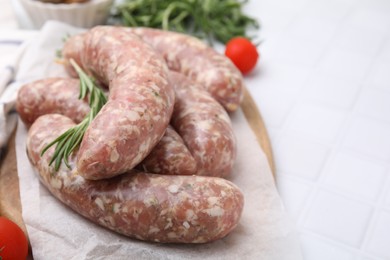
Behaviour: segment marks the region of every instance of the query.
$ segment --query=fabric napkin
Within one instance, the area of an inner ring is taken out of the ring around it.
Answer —
[[[238,227],[224,239],[211,243],[196,245],[164,244],[150,243],[124,237],[92,223],[65,206],[54,197],[40,184],[36,174],[30,164],[26,155],[25,148],[27,129],[19,120],[16,138],[16,146],[17,162],[24,221],[26,225],[32,247],[34,259],[194,259],[302,259],[298,238],[293,225],[288,218],[275,186],[271,171],[264,153],[259,146],[241,110],[232,114],[232,120],[238,144],[238,157],[230,180],[241,188],[245,197],[245,204],[243,214]],[[62,66],[55,62],[55,53],[62,45],[62,38],[68,34],[75,34],[80,30],[57,22],[48,22],[40,32],[38,37],[34,38],[27,47],[21,58],[16,76],[16,83],[12,89],[16,92],[21,83],[52,76],[67,76]]]
[[[0,55],[7,51],[15,49],[16,54],[13,59],[5,59],[0,62],[0,160],[2,159],[5,153],[6,146],[9,138],[16,125],[17,120],[17,116],[14,109],[15,93],[16,83],[13,82],[18,65],[23,54],[27,44],[22,44],[21,42],[13,40],[8,41],[1,38],[0,43]]]

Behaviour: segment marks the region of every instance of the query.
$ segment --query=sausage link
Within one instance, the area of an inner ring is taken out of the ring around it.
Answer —
[[[25,85],[20,89],[16,103],[16,107],[22,120],[29,126],[40,116],[47,114],[59,113],[66,116],[78,123],[86,116],[90,109],[86,100],[78,100],[79,88],[79,81],[74,79],[53,78],[51,79],[39,80]],[[196,163],[194,159],[181,138],[172,127],[168,126],[167,130],[162,138],[152,151],[137,167],[152,173],[176,175],[191,175],[196,173]]]
[[[168,81],[168,69],[162,57],[156,53],[154,49],[142,41],[136,35],[129,33],[124,28],[105,26],[98,26],[88,31],[81,37],[69,38],[63,49],[63,56],[66,60],[73,59],[81,62],[80,66],[95,77],[101,82],[109,86],[110,94],[107,102],[87,129],[80,147],[77,163],[78,172],[85,178],[97,180],[115,176],[133,168],[145,158],[162,137],[169,123],[174,103],[174,92]],[[76,42],[82,40],[82,44]]]
[[[186,145],[192,154],[197,164],[198,169],[197,175],[221,177],[227,177],[230,173],[233,167],[236,156],[236,141],[229,116],[220,104],[205,90],[195,82],[181,74],[176,72],[170,72],[169,76],[175,90],[176,97],[174,111],[171,121],[172,125],[183,139]]]
[[[142,173],[128,173],[111,179],[94,181],[88,180],[79,175],[72,159],[70,169],[63,165],[58,172],[54,172],[53,167],[48,167],[48,161],[55,148],[50,149],[41,158],[39,154],[42,148],[58,134],[73,125],[70,119],[61,115],[50,114],[38,118],[29,130],[27,141],[27,149],[30,160],[38,172],[41,181],[55,197],[83,216],[98,224],[127,236],[143,240],[166,243],[203,243],[213,241],[224,237],[232,231],[238,224],[242,211],[244,202],[243,195],[236,185],[226,180],[219,178],[196,176],[176,176]]]
[[[153,149],[151,153],[143,160],[139,166],[141,170],[142,169],[148,172],[163,174],[168,175],[190,175],[197,174],[197,164],[195,160],[190,152],[185,145],[184,142],[178,133],[169,125],[163,137],[160,141]]]
[[[84,42],[83,40],[85,36],[85,33],[81,33],[79,34],[73,35],[71,41],[67,40],[65,41],[62,56],[66,55],[68,57],[72,57],[78,65],[82,64],[81,60],[81,56],[78,54],[83,51],[84,47]],[[65,68],[68,74],[73,77],[78,79],[78,74],[70,64],[66,64]],[[63,61],[66,63],[69,61],[65,60]]]
[[[81,122],[90,109],[87,102],[78,99],[79,93],[79,80],[74,79],[56,78],[38,80],[27,84],[21,87],[21,88],[18,92],[16,103],[16,108],[23,122],[28,126],[32,124],[39,116],[52,113],[57,113],[65,115],[73,119],[77,123]]]
[[[244,85],[242,75],[232,62],[225,56],[217,52],[212,48],[208,46],[197,38],[183,34],[148,28],[128,28],[129,31],[137,34],[145,41],[153,46],[158,52],[162,54],[170,69],[182,73],[198,82],[208,90],[223,106],[227,111],[231,112],[237,110],[243,98],[243,87]]]

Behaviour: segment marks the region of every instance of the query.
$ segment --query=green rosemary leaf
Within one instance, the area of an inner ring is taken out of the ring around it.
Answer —
[[[60,158],[61,158],[61,154],[63,154],[63,149],[61,149],[63,146],[64,140],[66,140],[68,131],[66,132],[59,137],[63,137],[59,140],[53,155],[49,163],[49,167],[50,166],[55,162],[55,168],[57,171],[57,159]],[[59,166],[58,167],[59,169]]]
[[[58,171],[63,161],[67,167],[70,169],[69,158],[75,149],[79,146],[88,127],[92,121],[107,101],[107,98],[101,89],[97,87],[94,79],[89,76],[71,59],[70,62],[73,67],[76,71],[79,77],[80,83],[80,91],[79,98],[84,99],[89,93],[89,103],[91,110],[83,120],[83,121],[66,131],[43,148],[41,156],[51,147],[55,145],[55,150],[49,164],[50,167],[54,162],[54,167],[55,171]]]
[[[62,57],[62,49],[57,49],[56,51],[56,55],[55,56],[59,59],[63,58]]]
[[[64,152],[63,145],[64,147],[64,143],[63,141],[59,143],[58,146],[62,148],[57,150],[59,151],[56,157],[54,157],[54,154],[52,160],[54,159],[55,161],[55,169],[57,172],[60,167],[62,160],[64,157]],[[51,163],[48,164],[51,165]]]
[[[88,90],[87,86],[86,85],[84,80],[80,80],[80,90],[79,99],[81,99],[81,100],[85,98],[87,94]]]
[[[122,3],[117,5],[113,14],[114,19],[116,19],[122,24],[126,26],[140,26],[158,28],[188,33],[198,37],[208,39],[210,42],[215,39],[224,43],[236,36],[242,36],[247,37],[246,30],[249,28],[259,29],[259,24],[255,19],[244,14],[242,8],[249,1],[241,0],[178,0],[168,0],[164,1],[158,0],[124,0]],[[229,19],[229,23],[225,22]]]

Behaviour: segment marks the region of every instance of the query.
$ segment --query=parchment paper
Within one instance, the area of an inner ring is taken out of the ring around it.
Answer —
[[[35,259],[173,259],[302,259],[297,237],[292,224],[288,218],[274,184],[270,168],[264,153],[259,146],[241,110],[231,115],[238,144],[238,156],[233,173],[230,179],[242,189],[245,197],[245,205],[242,217],[238,226],[233,232],[224,239],[211,243],[199,245],[161,244],[140,241],[122,236],[99,226],[83,218],[53,197],[39,181],[27,158],[25,145],[27,130],[19,120],[16,141],[17,164],[20,186],[23,216],[27,228]],[[43,28],[36,39],[30,43],[22,59],[15,82],[24,82],[51,76],[67,76],[60,64],[55,63],[55,50],[62,47],[62,38],[68,34],[73,34],[79,30],[57,22],[49,22]]]

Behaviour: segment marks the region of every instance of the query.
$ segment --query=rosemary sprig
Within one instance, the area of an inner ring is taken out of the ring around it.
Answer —
[[[70,168],[68,159],[74,150],[78,147],[82,140],[85,132],[88,127],[97,114],[107,101],[106,97],[101,89],[97,87],[94,79],[90,77],[71,59],[70,62],[73,67],[76,71],[79,77],[80,83],[80,92],[79,99],[84,99],[88,93],[90,94],[89,101],[89,105],[91,109],[87,116],[77,125],[69,129],[62,134],[50,143],[44,147],[41,153],[41,157],[51,146],[56,145],[54,153],[49,163],[51,166],[55,161],[55,171],[58,171],[60,166],[63,161],[68,168]]]
[[[213,38],[224,43],[236,36],[242,36],[247,37],[246,30],[248,27],[259,28],[259,24],[255,19],[245,15],[242,11],[243,6],[248,0],[168,0],[164,1],[158,0],[126,0],[115,8],[114,14],[114,18],[120,19],[120,23],[126,26],[138,26],[158,28],[177,31],[185,33],[189,33],[201,38],[207,38],[211,44]]]

